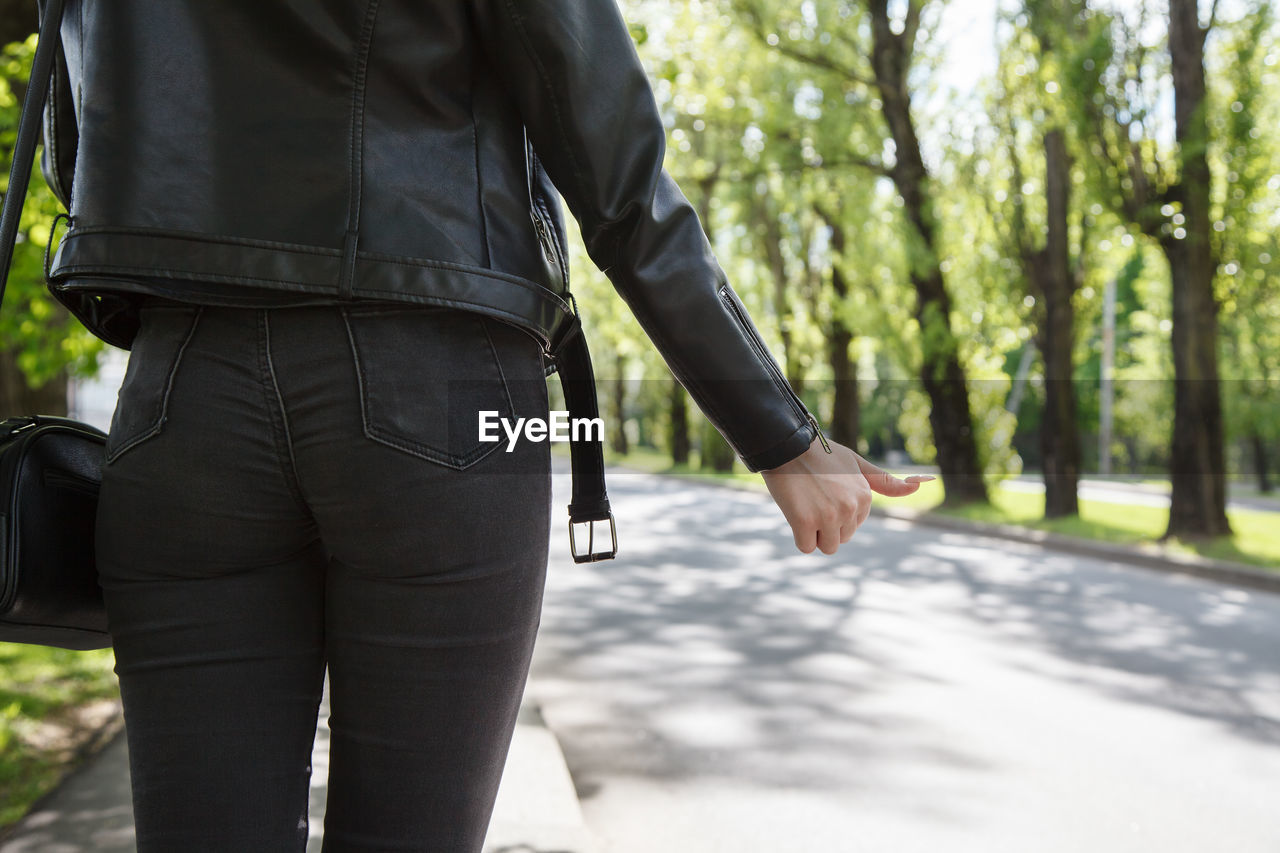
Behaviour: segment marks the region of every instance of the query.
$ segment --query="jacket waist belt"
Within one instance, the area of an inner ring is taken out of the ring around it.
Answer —
[[[51,292],[90,328],[111,342],[87,292],[100,289],[107,281],[114,291],[154,292],[157,280],[220,281],[258,281],[275,289],[343,298],[335,281],[341,260],[339,253],[323,254],[310,247],[295,249],[277,244],[218,243],[175,232],[134,232],[73,228],[60,244],[48,274]],[[429,264],[361,253],[356,286],[348,297],[392,299],[477,311],[518,325],[535,336],[555,361],[570,418],[598,418],[598,404],[589,352],[576,311],[558,294],[515,277],[455,264]],[[569,508],[571,551],[576,562],[610,559],[616,552],[616,536],[605,485],[602,442],[571,440],[572,496]],[[594,531],[592,527],[587,553],[577,554],[572,525],[607,520],[611,527],[613,549],[593,553]],[[113,250],[122,240],[148,260],[147,265],[120,265]],[[224,273],[193,272],[220,268],[225,263]],[[225,295],[234,299],[234,288]]]

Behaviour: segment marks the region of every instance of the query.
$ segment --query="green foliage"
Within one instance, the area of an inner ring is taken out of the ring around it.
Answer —
[[[43,181],[37,168],[28,191],[21,221],[19,238],[0,316],[0,340],[13,352],[29,386],[35,388],[45,384],[65,369],[74,376],[91,376],[97,372],[99,355],[105,346],[52,298],[44,284],[44,252],[50,239],[54,218],[63,209]],[[8,172],[12,158],[25,84],[34,52],[35,40],[33,35],[28,41],[6,45],[0,53],[0,166],[3,170],[6,192]]]
[[[1097,464],[1102,297],[1107,281],[1118,283],[1114,457],[1122,470],[1158,471],[1167,465],[1172,408],[1169,267],[1155,239],[1177,227],[1178,205],[1158,197],[1178,177],[1168,102],[1169,70],[1162,20],[1154,4],[1139,28],[1135,8],[1109,13],[1078,0],[1029,0],[1008,9],[998,26],[999,63],[956,119],[921,127],[931,172],[937,259],[951,297],[949,339],[936,309],[920,326],[910,275],[928,267],[894,184],[883,172],[893,161],[876,88],[868,79],[869,31],[865,4],[832,0],[797,5],[775,0],[631,0],[624,6],[668,129],[667,167],[704,218],[716,255],[787,374],[802,379],[801,396],[822,420],[833,402],[826,346],[836,322],[851,330],[861,397],[861,449],[881,453],[904,447],[917,462],[934,460],[928,403],[918,379],[926,352],[955,350],[971,379],[970,395],[985,471],[996,478],[1021,469],[1017,447],[1035,448],[1044,368],[1035,361],[1017,418],[1004,409],[1019,355],[1034,333],[1041,309],[1018,264],[1017,228],[1035,245],[1045,225],[1043,130],[1052,123],[1065,126],[1072,167],[1070,242],[1073,268],[1081,286],[1075,295],[1078,416],[1086,470]],[[1280,372],[1280,203],[1280,150],[1266,128],[1280,124],[1280,48],[1268,3],[1216,24],[1207,44],[1211,103],[1208,107],[1223,334],[1221,354],[1227,420],[1232,436],[1276,436]],[[622,354],[633,378],[669,379],[661,359],[608,283],[575,248],[574,285],[606,382],[616,354]],[[931,2],[925,11],[910,87],[922,103],[939,86],[945,31]],[[666,398],[638,391],[627,403],[639,436],[665,436]],[[1136,224],[1124,195],[1137,181],[1149,189]],[[831,67],[795,61],[784,51],[816,53]],[[840,226],[846,241],[841,253],[831,244],[829,225]],[[832,288],[837,268],[849,288],[842,298]],[[700,416],[690,406],[690,429],[696,449]]]
[[[1259,437],[1273,446],[1280,442],[1280,418],[1275,414],[1280,387],[1280,238],[1276,227],[1280,222],[1280,147],[1269,130],[1280,118],[1280,45],[1273,6],[1264,2],[1255,14],[1221,28],[1221,58],[1212,66],[1220,83],[1212,88],[1209,96],[1214,107],[1209,124],[1215,140],[1210,152],[1219,190],[1214,228],[1219,265],[1218,292],[1222,311],[1225,415],[1230,434],[1243,438]]]
[[[74,756],[67,753],[64,745],[47,736],[39,737],[41,731],[60,724],[75,728],[71,718],[77,708],[91,701],[118,698],[118,683],[113,672],[114,656],[110,650],[73,651],[42,646],[0,643],[0,672],[4,672],[4,681],[0,685],[0,828],[19,819],[32,803],[56,784]]]

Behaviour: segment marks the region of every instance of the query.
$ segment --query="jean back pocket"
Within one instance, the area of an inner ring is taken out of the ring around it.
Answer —
[[[501,443],[481,440],[479,419],[482,412],[496,412],[495,418],[513,418],[511,393],[485,317],[473,312],[429,306],[403,305],[351,307],[343,311],[359,383],[364,434],[371,439],[450,468],[465,469],[499,448]]]
[[[167,415],[168,402],[182,354],[194,334],[201,309],[197,306],[165,305],[146,305],[140,311],[141,325],[132,345],[125,375],[119,390],[105,446],[105,461],[108,465],[136,446],[160,433]]]

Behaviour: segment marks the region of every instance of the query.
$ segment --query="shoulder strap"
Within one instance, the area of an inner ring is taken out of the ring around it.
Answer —
[[[39,38],[22,110],[10,171],[8,187],[0,214],[0,304],[2,302],[14,251],[21,214],[34,162],[37,139],[42,123],[42,112],[50,86],[53,63],[60,41],[60,30],[65,0],[48,0],[40,28]]]

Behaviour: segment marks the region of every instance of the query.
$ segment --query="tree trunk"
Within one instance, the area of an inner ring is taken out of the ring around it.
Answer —
[[[772,277],[772,299],[774,311],[777,318],[782,346],[782,362],[787,380],[798,395],[803,392],[803,379],[795,353],[791,331],[792,312],[789,304],[788,283],[785,262],[781,247],[783,236],[778,219],[772,214],[764,197],[754,196],[753,204],[757,222],[764,232],[763,248],[766,262]]]
[[[625,371],[626,365],[625,358],[619,354],[616,358],[616,377],[612,383],[612,398],[611,402],[613,429],[613,446],[616,453],[623,455],[629,453],[629,443],[625,427],[626,414],[625,405],[626,392],[625,383]]]
[[[1045,407],[1040,437],[1046,493],[1045,518],[1052,518],[1077,515],[1080,454],[1072,358],[1074,335],[1074,310],[1072,304],[1075,282],[1071,272],[1068,245],[1068,222],[1070,169],[1063,131],[1055,127],[1045,134],[1047,225],[1046,245],[1030,269],[1042,307],[1037,333],[1037,344],[1042,354],[1045,367]]]
[[[719,472],[728,472],[732,470],[736,455],[732,448],[714,426],[704,417],[702,421],[699,444],[701,469]],[[696,210],[709,244],[714,244],[710,221],[711,217],[711,201],[722,163],[717,159],[712,171],[694,183],[698,188],[696,203]]]
[[[886,0],[869,0],[872,21],[874,77],[881,99],[881,109],[895,144],[895,163],[889,173],[900,195],[915,238],[909,248],[910,278],[916,292],[916,315],[922,343],[921,383],[931,402],[930,419],[947,505],[989,500],[979,459],[965,377],[958,355],[958,342],[950,326],[950,302],[936,250],[936,228],[932,200],[926,187],[928,178],[910,111],[910,99],[906,78],[916,26],[907,26],[901,34],[893,31]]]
[[[13,352],[0,352],[0,419],[11,417],[38,414],[64,416],[68,414],[67,395],[67,375],[63,370],[52,380],[35,390],[29,387],[23,374],[18,367]]]
[[[700,469],[718,472],[731,472],[736,458],[736,454],[720,433],[709,421],[704,418],[700,441]]]
[[[1272,491],[1272,485],[1269,476],[1269,460],[1265,441],[1259,433],[1255,431],[1250,438],[1254,459],[1255,470],[1258,481],[1259,493],[1268,494]]]
[[[831,326],[828,332],[828,357],[834,377],[834,404],[829,426],[829,438],[856,450],[859,434],[860,406],[856,370],[849,353],[854,336],[845,323],[841,309],[848,296],[848,286],[838,262],[832,268],[832,287],[835,298]],[[823,215],[832,231],[831,245],[837,259],[843,258],[846,246],[846,236],[842,226]]]
[[[673,463],[681,465],[688,465],[691,447],[690,440],[686,391],[674,378],[671,382],[669,401],[670,423],[670,450]]]
[[[1171,454],[1172,491],[1169,524],[1164,537],[1200,538],[1231,534],[1225,510],[1225,443],[1217,362],[1218,308],[1212,287],[1216,265],[1211,244],[1210,172],[1207,158],[1208,126],[1205,114],[1204,30],[1199,24],[1197,0],[1169,0],[1169,43],[1175,99],[1175,133],[1179,148],[1180,174],[1174,197],[1180,200],[1184,222],[1174,234],[1163,234],[1160,241],[1171,267],[1173,299],[1172,347],[1175,371],[1175,408]]]
[[[22,41],[37,30],[38,16],[35,0],[0,0],[0,47],[13,42]]]

